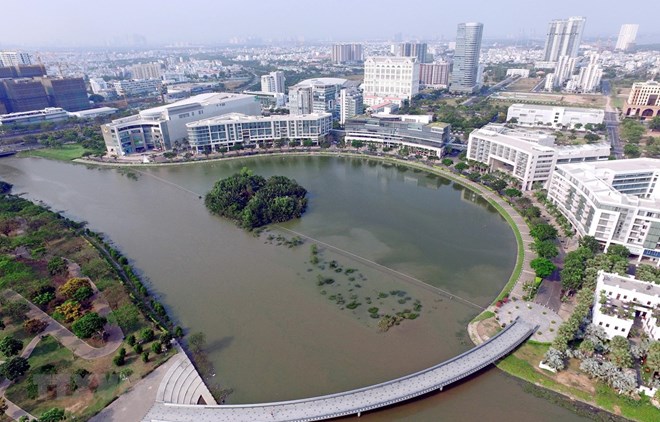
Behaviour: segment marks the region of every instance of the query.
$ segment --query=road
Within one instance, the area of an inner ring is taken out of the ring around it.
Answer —
[[[489,88],[484,93],[480,93],[472,96],[462,103],[460,105],[469,106],[476,102],[488,97],[495,92],[505,88],[510,84],[519,79],[519,76],[511,76]]]
[[[602,90],[603,94],[606,98],[606,107],[604,123],[605,123],[608,136],[611,142],[612,154],[618,159],[624,158],[623,149],[620,137],[619,136],[619,119],[618,117],[619,113],[618,109],[612,107],[611,102],[611,85],[609,80],[604,80],[602,83]]]

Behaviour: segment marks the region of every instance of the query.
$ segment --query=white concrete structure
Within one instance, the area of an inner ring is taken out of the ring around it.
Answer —
[[[451,92],[465,93],[473,93],[481,88],[480,83],[479,59],[483,32],[483,23],[469,22],[471,23],[459,23],[457,29],[456,44],[450,89]]]
[[[261,116],[250,116],[238,113],[233,113],[186,124],[190,147],[197,153],[214,150],[219,151],[223,148],[229,148],[237,146],[249,146],[264,142],[268,143],[278,140],[294,140],[301,141],[310,140],[317,145],[327,135],[332,127],[332,115],[328,113],[316,113],[305,115],[274,115],[265,117]]]
[[[124,155],[134,153],[140,153],[155,149],[160,150],[169,150],[176,141],[183,142],[187,136],[186,124],[205,118],[218,116],[224,114],[238,112],[253,115],[260,115],[261,108],[259,103],[254,96],[240,94],[220,93],[210,93],[197,95],[181,101],[141,111],[136,115],[114,120],[110,123],[101,126],[108,154],[113,155]]]
[[[283,71],[276,71],[274,72],[270,72],[269,74],[261,76],[261,91],[269,93],[278,93],[285,94],[285,79]]]
[[[102,94],[107,91],[109,87],[106,81],[101,78],[91,78],[90,77],[89,82],[91,89],[94,94]]]
[[[488,164],[491,170],[498,170],[510,173],[520,181],[521,190],[531,190],[533,183],[545,183],[551,176],[557,164],[586,161],[607,160],[610,154],[610,145],[606,143],[574,146],[561,146],[555,145],[555,137],[544,132],[520,129],[510,129],[503,125],[490,124],[480,129],[474,130],[469,137],[467,152],[468,159]]]
[[[637,280],[632,276],[613,274],[600,271],[598,275],[593,310],[593,324],[602,328],[610,339],[617,335],[627,337],[634,323],[635,318],[639,318],[644,331],[654,340],[660,340],[660,329],[658,319],[660,308],[660,285],[648,281]]]
[[[548,91],[552,91],[556,88],[562,87],[571,77],[574,73],[577,62],[577,58],[564,55],[559,57],[554,73],[548,75],[546,79],[545,89]],[[549,76],[553,75],[551,79]]]
[[[585,125],[590,124],[594,125],[603,123],[605,114],[604,110],[600,109],[551,106],[517,103],[510,106],[507,113],[507,122],[515,118],[518,125],[538,127],[539,126],[564,127],[573,128],[577,123],[581,124],[583,130]]]
[[[621,27],[616,44],[615,49],[618,50],[627,51],[635,46],[636,37],[639,29],[639,24],[623,24]]]
[[[593,236],[607,247],[612,243],[625,246],[641,260],[644,256],[660,263],[660,191],[660,160],[648,158],[632,159],[558,165],[547,184],[548,197],[569,221],[580,236]]]
[[[13,51],[0,51],[0,67],[4,67],[26,65],[33,65],[31,57],[28,53]]]
[[[582,17],[571,17],[566,20],[554,20],[550,22],[548,29],[543,61],[548,62],[557,62],[561,56],[577,57],[580,43],[582,39],[586,18]]]
[[[133,79],[139,80],[152,79],[161,79],[162,73],[162,68],[160,63],[147,63],[145,64],[137,64],[130,67],[130,71]]]
[[[362,94],[357,90],[350,90],[344,87],[340,92],[340,124],[344,125],[347,119],[363,113],[364,109]]]
[[[323,113],[328,112],[332,114],[335,119],[339,119],[339,104],[340,90],[348,85],[348,80],[341,78],[318,78],[303,80],[288,89],[289,105],[290,114],[295,115],[304,115],[314,113]]]
[[[24,112],[19,112],[0,115],[0,125],[5,125],[16,124],[21,125],[38,123],[50,121],[51,122],[67,120],[69,117],[69,113],[61,108],[52,107],[41,110],[36,110]]]
[[[365,61],[365,71],[363,89],[365,104],[374,105],[386,102],[385,98],[391,99],[399,105],[405,100],[410,100],[419,90],[419,64],[415,58],[407,57],[392,57],[385,56],[381,57],[368,57]]]
[[[104,116],[111,115],[117,112],[118,110],[117,108],[109,107],[101,107],[97,108],[85,110],[82,110],[74,112],[69,113],[69,115],[82,119],[92,119],[100,116]]]
[[[158,79],[148,79],[146,80],[127,80],[115,81],[113,85],[118,96],[123,96],[155,95],[162,93],[162,82]]]
[[[530,73],[530,69],[520,68],[510,68],[512,69],[507,69],[506,75],[507,77],[514,76],[518,76],[522,78],[528,78]]]
[[[600,88],[601,81],[603,72],[602,68],[598,63],[600,57],[596,54],[592,54],[588,65],[580,68],[579,75],[572,76],[566,88],[567,91],[589,93],[594,92]]]

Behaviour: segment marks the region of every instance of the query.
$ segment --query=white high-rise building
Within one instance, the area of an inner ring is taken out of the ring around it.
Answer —
[[[623,24],[620,30],[615,48],[618,50],[627,51],[634,47],[639,27],[639,24]]]
[[[427,63],[427,44],[423,43],[405,42],[406,43],[401,43],[394,47],[394,51],[396,56],[409,57],[416,57],[419,63]]]
[[[392,102],[400,105],[405,100],[410,100],[419,90],[419,80],[420,68],[416,58],[412,57],[400,57],[379,56],[375,57],[368,57],[365,61],[365,71],[363,88],[365,105],[376,105],[385,102]]]
[[[261,91],[271,93],[285,93],[285,79],[283,71],[275,71],[261,77]]]
[[[339,119],[339,100],[341,88],[346,87],[348,80],[341,78],[315,78],[301,81],[288,89],[289,105],[290,114],[295,115],[301,115],[313,113],[323,113],[327,112],[332,113],[335,119]]]
[[[12,51],[0,51],[0,67],[4,67],[24,65],[33,65],[30,55],[28,53]]]
[[[144,64],[138,64],[131,66],[130,71],[133,79],[138,80],[161,79],[162,73],[162,69],[160,63],[148,63]]]
[[[471,93],[477,91],[480,87],[479,59],[483,32],[483,24],[474,22],[470,23],[462,23],[458,24],[453,68],[451,80],[450,91],[455,92],[464,92]]]
[[[344,88],[340,90],[340,124],[344,125],[347,119],[363,113],[363,98],[361,93],[356,89],[350,89]]]
[[[586,18],[582,17],[571,17],[565,20],[554,20],[550,22],[548,30],[544,53],[544,62],[557,62],[561,56],[577,57],[580,43],[581,44]]]
[[[559,57],[554,73],[547,75],[545,88],[549,91],[562,86],[570,79],[575,70],[577,58],[564,55]]]
[[[592,55],[590,62],[587,66],[581,68],[579,74],[575,79],[575,83],[572,90],[588,93],[595,92],[600,86],[603,72],[602,68],[598,63],[598,55]]]
[[[334,44],[332,48],[332,62],[339,64],[350,62],[354,62],[352,63],[363,61],[363,53],[362,44],[354,43],[350,43],[348,44]]]

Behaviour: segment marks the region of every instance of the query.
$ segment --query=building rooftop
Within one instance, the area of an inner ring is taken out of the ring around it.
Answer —
[[[549,110],[562,109],[565,111],[587,113],[593,113],[604,114],[604,110],[600,109],[592,108],[570,107],[561,106],[528,104],[519,103],[515,103],[509,107],[516,107],[529,109],[544,110]]]
[[[195,105],[200,106],[204,106],[225,101],[230,99],[249,98],[249,95],[229,93],[203,93],[178,101],[160,106],[147,109],[141,111],[140,114],[146,115],[159,114],[166,111],[184,106]]]
[[[224,124],[239,121],[251,121],[255,122],[260,121],[274,121],[289,120],[312,119],[316,119],[324,117],[331,117],[331,113],[314,113],[302,115],[283,115],[257,116],[247,115],[240,113],[230,113],[222,115],[189,123],[186,125],[188,128],[202,126]]]
[[[296,87],[313,86],[336,85],[345,85],[348,81],[347,79],[341,78],[325,77],[320,78],[315,78],[303,80],[299,82],[295,85]]]
[[[640,280],[636,280],[633,276],[622,276],[621,275],[602,272],[599,275],[605,285],[615,287],[646,294],[650,296],[660,296],[660,285],[650,282]]]

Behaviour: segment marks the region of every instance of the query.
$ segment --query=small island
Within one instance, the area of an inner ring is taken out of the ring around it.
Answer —
[[[219,180],[205,198],[205,204],[212,213],[234,220],[238,225],[249,230],[275,222],[282,222],[301,217],[306,208],[307,202],[306,196],[307,191],[294,180],[281,176],[273,176],[267,179],[254,173],[247,168],[243,168],[240,172],[224,179]]]

